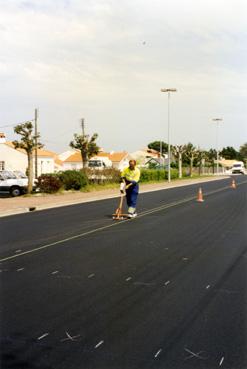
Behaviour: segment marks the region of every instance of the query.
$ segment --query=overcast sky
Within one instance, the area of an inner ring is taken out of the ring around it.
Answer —
[[[0,0],[0,130],[7,134],[8,139],[14,139],[13,127],[2,127],[33,119],[35,106],[39,108],[39,131],[47,149],[59,152],[65,151],[75,132],[80,132],[80,118],[85,118],[86,130],[88,134],[99,133],[98,144],[106,150],[122,150],[133,151],[146,146],[150,141],[162,139],[167,142],[167,94],[159,92],[161,88],[173,87],[178,89],[171,97],[171,144],[181,144],[189,142],[206,149],[216,146],[216,127],[211,118],[223,118],[219,131],[219,147],[234,146],[237,150],[247,139],[247,0],[36,0]]]

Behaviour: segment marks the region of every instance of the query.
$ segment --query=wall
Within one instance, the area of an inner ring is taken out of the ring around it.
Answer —
[[[4,161],[5,163],[5,170],[19,170],[25,173],[27,168],[28,163],[27,160],[27,156],[23,153],[3,143],[0,143],[0,161]]]

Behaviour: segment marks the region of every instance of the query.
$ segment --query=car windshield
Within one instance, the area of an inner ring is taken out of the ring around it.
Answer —
[[[16,179],[17,177],[13,172],[9,171],[1,171],[1,178],[5,180],[6,179]]]
[[[101,161],[97,160],[93,160],[89,161],[89,162],[88,166],[91,167],[101,167],[102,165]]]
[[[26,178],[28,177],[23,173],[24,172],[19,171],[15,171],[13,172],[16,177],[19,178],[23,178],[21,179]]]

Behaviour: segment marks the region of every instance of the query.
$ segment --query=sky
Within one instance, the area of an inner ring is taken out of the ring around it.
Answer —
[[[99,133],[98,145],[107,151],[134,151],[142,148],[154,140],[168,141],[168,95],[160,91],[161,88],[176,88],[170,99],[170,143],[175,145],[191,142],[202,149],[217,148],[217,128],[212,118],[223,118],[218,128],[218,147],[233,146],[236,150],[247,141],[247,4],[246,0],[67,0],[0,0],[0,132],[5,132],[8,140],[16,139],[12,128],[17,124],[34,118],[34,109],[39,108],[38,128],[46,148],[60,153],[67,150],[74,133],[81,133],[80,120],[84,117],[87,134]]]

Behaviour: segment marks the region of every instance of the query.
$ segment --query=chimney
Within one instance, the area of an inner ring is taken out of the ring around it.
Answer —
[[[6,143],[6,137],[4,133],[0,133],[0,143]]]

